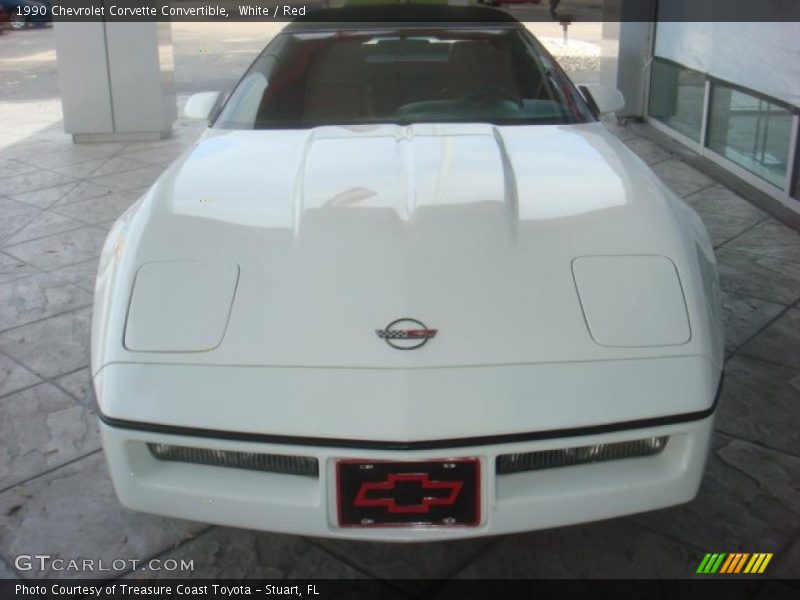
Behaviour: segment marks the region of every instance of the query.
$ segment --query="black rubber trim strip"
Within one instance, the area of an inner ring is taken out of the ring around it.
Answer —
[[[543,431],[461,438],[404,442],[311,437],[241,432],[197,428],[130,421],[109,417],[98,411],[99,418],[104,424],[116,428],[174,435],[275,444],[375,450],[391,450],[414,451],[502,444],[593,435],[661,426],[701,420],[710,416],[715,412],[722,391],[724,376],[723,372],[720,379],[713,403],[708,409],[696,412],[593,426]]]

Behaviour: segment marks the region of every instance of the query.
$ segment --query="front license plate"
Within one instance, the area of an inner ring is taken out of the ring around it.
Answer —
[[[339,525],[343,527],[410,526],[428,526],[451,527],[477,526],[480,521],[480,464],[477,458],[444,460],[397,462],[358,460],[341,460],[337,462],[337,496]]]

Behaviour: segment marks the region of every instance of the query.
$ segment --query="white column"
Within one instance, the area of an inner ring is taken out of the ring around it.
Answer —
[[[601,81],[606,84],[615,85],[623,94],[626,104],[624,110],[617,113],[617,117],[644,117],[652,46],[653,24],[656,14],[656,0],[603,0],[603,25],[604,48]]]
[[[652,22],[621,22],[619,36],[619,48],[617,68],[617,86],[624,95],[626,102],[625,110],[617,116],[624,117],[643,117],[646,112],[645,104],[647,95],[649,71],[649,63],[651,59],[651,51],[653,27]]]
[[[173,81],[173,60],[170,23],[57,22],[55,28],[59,81],[66,132],[72,134],[75,142],[132,141],[146,141],[162,139],[170,135],[177,113]]]

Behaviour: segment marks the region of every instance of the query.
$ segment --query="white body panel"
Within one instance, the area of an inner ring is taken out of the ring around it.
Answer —
[[[147,263],[138,270],[128,312],[124,343],[125,348],[131,351],[150,352],[172,352],[211,351],[221,343],[227,325],[239,275],[238,265],[232,262],[210,261],[163,261]]]
[[[577,288],[587,325],[594,340],[599,344],[607,346],[641,347],[652,346],[678,346],[690,342],[691,334],[682,289],[675,265],[666,256],[588,256],[575,259],[572,266]]]
[[[116,491],[122,503],[129,508],[157,514],[231,526],[315,536],[371,540],[421,542],[491,535],[547,528],[641,512],[688,502],[695,496],[701,481],[713,429],[713,417],[691,423],[638,430],[635,435],[643,437],[669,435],[671,441],[659,456],[497,476],[491,471],[497,454],[562,448],[575,443],[575,438],[477,447],[464,447],[409,453],[387,451],[321,448],[310,446],[292,446],[291,452],[320,459],[320,478],[313,478],[156,461],[149,455],[143,442],[169,443],[244,452],[285,453],[287,446],[216,440],[123,430],[101,425],[101,433]],[[335,460],[366,457],[375,460],[402,460],[477,457],[481,462],[481,522],[477,527],[429,528],[339,528],[335,517]],[[581,437],[581,443],[591,444],[632,439],[629,432]]]
[[[718,383],[711,363],[694,357],[677,357],[659,360],[645,360],[419,369],[351,369],[252,367],[117,364],[106,367],[94,378],[102,414],[117,419],[232,432],[400,442],[465,438],[586,427],[703,411],[711,405]]]
[[[698,262],[713,265],[713,253],[699,218],[662,186],[648,168],[600,125],[494,127],[473,125],[348,128],[324,128],[308,131],[211,131],[169,170],[125,220],[125,250],[101,276],[93,350],[93,372],[113,362],[179,362],[189,364],[396,368],[510,364],[699,355],[721,366],[722,344],[713,287],[713,266],[704,280]],[[147,262],[178,261],[228,261],[239,265],[240,277],[225,338],[214,353],[180,357],[132,353],[121,346],[135,272]],[[677,268],[693,335],[688,343],[667,347],[611,349],[594,343],[587,329],[571,269],[573,259],[587,255],[668,257]],[[398,353],[375,337],[374,330],[407,315],[443,332],[418,352]]]
[[[723,355],[721,319],[713,251],[700,219],[658,181],[645,165],[598,123],[564,126],[442,125],[335,127],[290,131],[208,131],[112,229],[100,265],[93,326],[92,361],[106,450],[118,494],[126,505],[152,512],[233,525],[317,535],[418,540],[507,532],[608,517],[688,501],[697,491],[706,455]],[[407,459],[469,457],[481,458],[485,508],[479,528],[338,530],[329,517],[330,471],[335,458]],[[663,435],[674,435],[663,455],[497,478],[490,468],[497,454]],[[142,441],[317,456],[321,475],[315,480],[153,460]],[[167,262],[193,270],[236,264],[239,275],[194,307],[146,293],[153,321],[143,309],[128,317],[137,271]],[[374,333],[403,316],[418,319],[439,333],[419,350],[397,351]],[[206,439],[205,430],[246,435],[301,438],[293,445]],[[357,450],[357,444],[433,442],[445,450]],[[553,438],[514,445],[494,440],[499,435]],[[599,427],[619,432],[573,438],[575,429]],[[123,344],[134,332],[146,330],[148,344]],[[169,427],[195,432],[195,437],[170,435]],[[160,322],[164,351],[136,351],[156,348]],[[221,341],[209,332],[225,321]],[[682,415],[673,425],[650,423]],[[615,274],[604,295],[603,280]]]

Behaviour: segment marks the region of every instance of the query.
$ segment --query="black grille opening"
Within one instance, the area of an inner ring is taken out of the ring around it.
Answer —
[[[318,477],[319,471],[318,460],[313,457],[242,452],[179,446],[158,443],[146,443],[152,456],[158,460],[189,463],[285,474],[313,477]]]
[[[600,462],[650,456],[661,454],[668,443],[668,436],[660,436],[628,441],[525,453],[506,454],[498,456],[496,460],[496,471],[498,475],[540,470]]]

